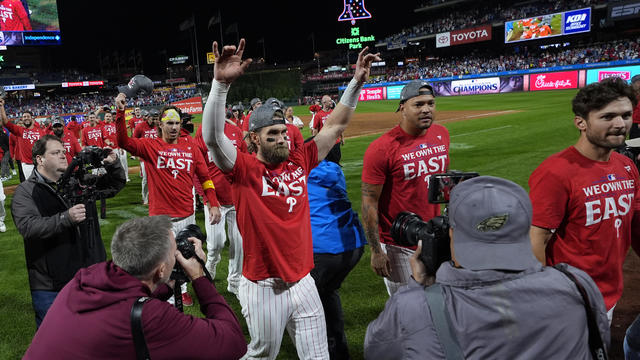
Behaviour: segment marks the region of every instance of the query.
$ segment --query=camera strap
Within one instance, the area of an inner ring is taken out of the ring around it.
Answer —
[[[146,297],[138,297],[134,302],[131,311],[130,315],[132,332],[136,354],[136,358],[139,360],[149,360],[150,357],[145,339],[144,334],[141,317],[144,304],[152,298]]]
[[[459,360],[464,359],[462,351],[458,343],[455,335],[451,330],[450,320],[445,305],[442,287],[437,283],[425,288],[425,292],[428,305],[432,320],[439,340],[444,350],[446,360]]]
[[[552,267],[554,268],[562,273],[574,283],[583,300],[587,319],[588,329],[588,338],[589,346],[593,359],[602,360],[608,359],[607,353],[601,337],[599,329],[586,291],[574,274],[556,264]]]

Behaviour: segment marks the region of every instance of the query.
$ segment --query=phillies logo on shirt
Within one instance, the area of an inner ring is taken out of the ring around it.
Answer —
[[[403,164],[404,178],[405,181],[413,180],[418,177],[424,176],[424,181],[428,184],[429,179],[431,174],[441,172],[446,170],[446,164],[448,156],[446,146],[444,145],[437,145],[433,146],[429,144],[419,144],[414,150],[404,154],[401,154],[401,159]]]
[[[600,223],[604,220],[616,218],[614,225],[617,231],[623,222],[618,218],[628,214],[631,210],[634,198],[635,184],[635,180],[627,180],[615,174],[609,174],[595,184],[582,189],[585,195],[586,218],[585,225],[588,226]]]
[[[157,169],[170,169],[172,174],[175,180],[181,171],[179,170],[185,170],[190,173],[193,161],[193,154],[190,152],[186,152],[180,149],[174,148],[167,151],[159,151],[157,161]],[[189,151],[192,147],[188,147]]]
[[[279,175],[271,174],[266,170],[265,173],[262,177],[262,192],[261,196],[265,197],[269,197],[273,196],[278,197],[282,196],[287,197],[286,202],[289,206],[288,212],[291,213],[298,202],[295,197],[299,197],[305,193],[306,179],[303,168],[289,162],[287,166],[297,166],[293,170],[288,168],[285,172]]]
[[[29,140],[31,144],[32,144],[40,138],[40,133],[37,131],[25,130],[23,133],[22,138],[26,140]]]

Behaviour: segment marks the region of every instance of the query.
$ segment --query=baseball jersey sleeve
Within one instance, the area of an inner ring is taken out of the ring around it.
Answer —
[[[201,151],[200,147],[195,144],[197,148],[193,151],[195,163],[195,169],[196,175],[203,189],[208,201],[211,205],[215,207],[220,206],[216,196],[215,191],[214,185],[209,175],[207,165]]]
[[[138,156],[143,158],[143,160],[148,160],[148,158],[145,158],[146,154],[144,151],[143,139],[133,139],[128,136],[127,129],[125,123],[125,115],[124,111],[118,109],[116,116],[116,127],[117,141],[120,147],[131,153],[134,156]]]
[[[22,137],[24,130],[24,128],[16,125],[10,122],[6,122],[8,123],[5,126],[10,132],[13,135],[17,137]]]
[[[529,182],[530,192],[529,194],[533,209],[533,214],[532,225],[542,228],[549,229],[555,229],[559,227],[565,216],[570,194],[570,190],[555,171],[550,171],[549,162],[545,161],[530,175]]]
[[[362,182],[375,185],[381,185],[385,183],[388,165],[387,160],[390,154],[386,154],[387,149],[374,141],[366,150],[363,161],[362,178]]]

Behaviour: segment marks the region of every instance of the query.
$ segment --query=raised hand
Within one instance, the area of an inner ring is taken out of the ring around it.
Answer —
[[[372,54],[366,54],[370,47],[365,47],[359,54],[354,75],[354,79],[360,83],[365,83],[369,78],[372,61],[381,61],[380,53]]]
[[[242,59],[245,46],[245,39],[241,39],[237,47],[232,45],[230,46],[224,46],[221,54],[219,51],[217,42],[213,41],[213,52],[215,56],[214,71],[214,79],[219,82],[229,84],[242,75],[251,63],[253,59]]]
[[[125,110],[126,100],[126,95],[122,93],[119,93],[115,99],[115,102],[117,109],[121,110]]]

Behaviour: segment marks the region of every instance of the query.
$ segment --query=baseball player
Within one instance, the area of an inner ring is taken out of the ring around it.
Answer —
[[[45,135],[46,131],[39,126],[33,119],[33,114],[29,111],[25,111],[22,116],[23,127],[14,124],[8,121],[7,115],[3,113],[2,119],[2,125],[6,127],[16,139],[16,153],[15,158],[21,162],[21,166],[25,179],[29,178],[34,168],[32,157],[32,149],[33,145],[40,137]],[[0,107],[4,108],[5,99],[0,98]]]
[[[127,157],[126,151],[118,146],[117,140],[116,127],[114,121],[115,112],[113,113],[108,111],[104,113],[104,122],[102,128],[102,133],[105,145],[111,147],[117,154],[120,162],[125,172],[126,176],[126,181],[129,182],[128,166]]]
[[[155,139],[158,137],[157,130],[159,119],[160,114],[157,109],[153,109],[149,111],[150,116],[146,121],[138,124],[135,129],[133,133],[133,138],[144,138]],[[145,170],[145,163],[141,159],[140,164],[140,170],[142,179],[141,183],[142,201],[144,205],[148,205],[148,181],[147,174]]]
[[[367,47],[359,55],[354,77],[349,84],[340,102],[320,133],[311,141],[289,153],[283,109],[273,105],[263,105],[252,113],[248,130],[251,144],[256,147],[256,156],[239,152],[224,133],[226,95],[231,83],[245,71],[252,60],[242,60],[245,42],[242,38],[238,47],[226,45],[220,55],[217,42],[213,42],[213,51],[216,56],[212,89],[203,112],[203,137],[219,169],[230,176],[236,201],[239,231],[242,235],[244,252],[243,275],[238,291],[238,295],[251,337],[246,358],[274,359],[278,354],[284,330],[288,330],[295,343],[300,359],[329,359],[324,314],[316,287],[309,273],[313,266],[313,254],[306,181],[309,171],[325,157],[347,125],[355,108],[362,85],[368,78],[371,62],[380,56],[366,53]]]
[[[196,141],[202,152],[208,165],[209,173],[216,187],[216,193],[220,206],[221,220],[216,224],[206,226],[207,238],[207,259],[206,266],[214,279],[217,265],[221,259],[221,252],[228,237],[230,246],[227,282],[227,290],[238,296],[238,287],[242,274],[242,263],[243,259],[242,240],[237,224],[237,216],[232,194],[231,184],[228,179],[213,162],[213,158],[202,138],[202,127],[199,127],[196,133]],[[242,137],[242,130],[229,119],[225,119],[224,134],[239,151],[245,153],[247,152],[247,146]],[[205,216],[208,216],[208,208],[205,206]]]
[[[626,136],[631,126],[633,109],[637,101],[629,86],[621,78],[609,78],[582,88],[573,100],[574,124],[581,133],[576,144],[546,159],[534,170],[529,179],[530,195],[533,207],[533,218],[531,230],[532,250],[540,262],[547,265],[567,263],[583,270],[595,281],[603,295],[610,323],[615,306],[623,292],[623,264],[631,244],[636,253],[640,253],[640,190],[638,170],[632,160],[613,150],[624,144]]]
[[[126,97],[123,93],[116,97],[117,114],[116,119],[117,139],[120,146],[145,162],[149,185],[149,215],[169,215],[172,219],[174,233],[178,233],[189,224],[195,224],[193,189],[193,172],[197,175],[207,198],[210,213],[209,222],[216,223],[220,220],[219,206],[215,193],[213,183],[210,178],[202,155],[198,148],[192,143],[179,139],[181,122],[180,115],[176,107],[172,106],[165,106],[160,112],[161,123],[159,127],[159,137],[154,139],[150,138],[129,138],[125,124],[124,113]],[[193,303],[190,297],[186,292],[186,285],[183,289],[183,302],[186,307]]]
[[[88,146],[96,146],[102,148],[105,146],[102,129],[102,125],[98,123],[98,118],[95,114],[91,113],[88,116],[88,125],[82,131],[82,143],[83,147]]]
[[[425,80],[413,80],[402,89],[399,108],[401,119],[398,125],[371,143],[364,155],[362,177],[362,208],[363,224],[366,236],[371,248],[371,266],[376,274],[383,277],[388,292],[390,296],[408,281],[411,275],[409,260],[415,249],[400,246],[394,242],[389,233],[391,225],[399,212],[408,211],[418,214],[425,221],[440,214],[440,205],[428,203],[428,184],[431,174],[446,172],[449,162],[449,132],[442,126],[435,123],[435,101],[433,89]]]
[[[74,156],[82,150],[79,141],[75,136],[72,131],[70,131],[64,127],[64,121],[60,118],[56,118],[52,123],[52,133],[61,139],[66,152],[65,153],[68,163],[72,163],[71,162]]]
[[[324,95],[321,100],[322,106],[320,110],[315,112],[312,118],[312,124],[311,130],[314,137],[322,128],[326,120],[333,110],[334,103],[329,95]]]

